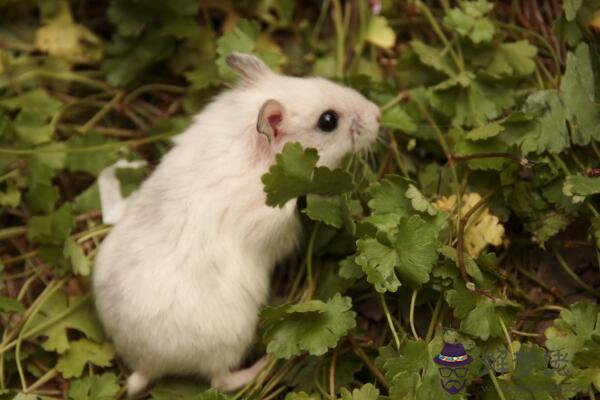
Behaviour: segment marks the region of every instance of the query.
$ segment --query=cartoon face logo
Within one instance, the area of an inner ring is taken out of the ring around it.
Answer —
[[[466,353],[464,347],[461,343],[451,344],[445,342],[442,351],[432,360],[439,365],[439,371],[441,378],[441,385],[447,392],[453,395],[459,393],[466,385],[466,378],[468,371],[467,367],[473,360],[471,356]]]

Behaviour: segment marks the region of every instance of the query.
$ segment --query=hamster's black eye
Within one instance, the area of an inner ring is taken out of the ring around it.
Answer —
[[[320,115],[317,125],[319,129],[325,132],[330,132],[337,128],[338,122],[338,116],[336,112],[332,110],[327,110]]]

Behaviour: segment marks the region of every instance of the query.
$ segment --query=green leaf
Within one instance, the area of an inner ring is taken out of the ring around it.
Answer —
[[[99,187],[96,180],[92,185],[85,190],[76,197],[73,202],[73,211],[77,213],[83,213],[87,212],[91,210],[101,210]]]
[[[251,53],[255,48],[255,44],[259,34],[260,29],[256,21],[250,21],[241,19],[237,21],[235,27],[230,31],[225,33],[217,39],[217,52],[219,56],[216,62],[221,79],[228,82],[233,82],[237,79],[237,75],[227,64],[225,60],[226,56],[234,51],[246,53]]]
[[[67,334],[67,329],[74,329],[84,334],[87,338],[99,343],[103,341],[104,337],[102,329],[98,320],[91,300],[87,297],[76,297],[68,299],[62,292],[57,292],[49,297],[41,307],[38,313],[33,317],[29,326],[28,332],[36,332],[34,337],[46,336],[47,340],[41,346],[48,351],[54,351],[61,354],[69,349],[70,345]],[[64,315],[64,317],[57,319],[57,315]]]
[[[406,192],[406,196],[411,202],[412,207],[416,210],[421,212],[425,212],[433,217],[437,214],[437,210],[414,185],[410,184]]]
[[[462,8],[452,8],[443,19],[444,24],[450,29],[462,36],[467,37],[475,44],[491,41],[496,31],[495,25],[491,22],[493,21],[483,16],[493,8],[492,4],[485,1],[472,1],[470,2],[461,2]]]
[[[486,72],[495,77],[512,76],[520,77],[530,75],[535,71],[536,67],[535,60],[537,53],[537,48],[529,43],[526,39],[511,43],[502,43],[496,48],[493,58],[486,68]]]
[[[59,190],[54,186],[45,182],[31,185],[26,196],[26,202],[30,210],[35,213],[50,213],[53,209],[59,197]]]
[[[0,190],[0,206],[8,207],[12,207],[12,208],[16,207],[20,204],[21,200],[21,193],[13,180],[9,180],[6,185],[6,189],[3,191]]]
[[[307,394],[306,392],[300,391],[302,392],[292,392],[288,393],[284,399],[285,400],[321,400],[321,396],[317,393]]]
[[[396,40],[396,36],[394,30],[388,26],[388,22],[386,18],[382,16],[372,16],[369,22],[366,35],[366,40],[372,44],[385,49],[388,49],[394,46]]]
[[[399,176],[393,175],[387,175],[384,179],[371,185],[369,192],[370,199],[368,203],[369,208],[376,214],[397,213],[401,215],[407,215],[412,207],[408,198],[404,195],[408,189],[409,181]]]
[[[110,343],[99,344],[85,339],[81,339],[70,343],[70,347],[65,353],[61,355],[56,367],[59,372],[61,372],[64,378],[80,377],[83,372],[85,365],[89,363],[101,367],[107,367],[111,366],[111,361],[115,355],[114,349]]]
[[[432,46],[426,44],[419,40],[412,40],[410,44],[413,50],[417,55],[422,63],[438,71],[442,72],[451,77],[455,76],[457,73],[443,54],[441,50]]]
[[[114,373],[106,373],[101,375],[97,375],[73,381],[70,385],[67,393],[69,400],[112,400],[116,398],[120,390],[117,377]]]
[[[0,295],[0,313],[11,313],[22,314],[25,310],[21,302],[16,299],[11,298]]]
[[[369,238],[367,239],[361,239],[357,241],[358,254],[355,260],[356,264],[360,265],[367,276],[367,281],[375,286],[376,290],[381,293],[386,291],[395,292],[401,285],[401,283],[396,275],[395,270],[399,263],[397,254],[395,249],[381,243],[377,239]]]
[[[174,377],[168,377],[162,379],[152,388],[150,392],[152,400],[198,400],[199,393],[207,393],[207,385],[204,383],[196,380]],[[214,389],[209,391],[214,393]]]
[[[566,112],[565,107],[561,99],[554,91],[546,90],[542,90],[532,94],[527,98],[524,111],[531,114],[536,115],[538,119],[534,123],[531,130],[524,136],[521,142],[521,148],[524,154],[535,153],[540,154],[546,152],[557,154],[569,147],[569,136],[565,120],[566,118]]]
[[[299,143],[287,143],[280,154],[276,154],[276,163],[270,167],[269,172],[261,177],[267,197],[266,203],[273,207],[282,207],[290,200],[309,193],[325,195],[337,194],[352,189],[352,178],[347,172],[340,169],[331,170],[326,167],[315,167],[319,158],[316,149],[309,148],[304,151]]]
[[[472,155],[476,155],[484,153],[490,153],[505,152],[508,150],[506,144],[505,144],[497,138],[490,138],[492,139],[472,141],[465,139],[459,141],[455,147],[455,154],[461,156]],[[504,165],[508,160],[504,157],[484,157],[466,160],[468,167],[473,170],[494,170],[501,171]]]
[[[69,237],[65,242],[63,252],[64,257],[70,261],[73,269],[73,272],[77,275],[89,276],[91,272],[91,261],[87,258],[79,244]]]
[[[146,35],[139,41],[117,37],[114,42],[106,49],[110,56],[105,58],[102,64],[102,69],[106,75],[106,79],[109,84],[115,86],[120,86],[127,85],[133,82],[148,69],[159,62],[169,57],[173,53],[174,39],[170,37],[162,36],[157,32]]]
[[[507,400],[536,399],[554,399],[559,398],[559,389],[548,368],[547,361],[543,348],[535,345],[528,349],[524,346],[514,355],[517,361],[515,369],[507,379],[497,379],[503,393],[507,393]]]
[[[592,63],[592,55],[587,44],[581,43],[574,52],[568,52],[565,73],[561,80],[560,93],[561,98],[565,105],[566,113],[571,129],[571,136],[574,143],[578,145],[587,145],[593,140],[597,141],[600,140],[600,107],[597,103],[595,93],[597,84],[594,71],[598,68]]]
[[[580,196],[584,196],[582,197],[593,195],[600,193],[600,177],[591,177],[580,175],[570,175],[565,178],[563,186],[563,194],[569,197]]]
[[[546,346],[549,350],[554,351],[563,350],[570,360],[577,353],[585,348],[586,341],[590,340],[593,335],[600,335],[600,310],[597,305],[581,301],[573,304],[567,309],[561,310],[559,318],[555,319],[552,326],[545,330],[546,342]]]
[[[355,389],[351,392],[345,388],[342,388],[341,393],[341,400],[379,400],[379,391],[376,387],[369,383],[364,385],[359,389]]]
[[[574,20],[577,14],[577,13],[583,2],[582,0],[565,0],[563,3],[563,9],[565,13],[565,15],[568,21],[570,21]]]
[[[62,105],[62,103],[49,95],[44,89],[34,89],[14,97],[0,100],[0,107],[4,107],[10,110],[19,110],[23,109],[32,115],[34,115],[44,119],[52,117],[58,111]]]
[[[417,131],[417,126],[410,116],[399,106],[396,106],[383,112],[381,119],[381,126],[400,130],[409,133]]]
[[[500,123],[496,122],[491,123],[487,124],[474,129],[466,133],[466,138],[473,141],[489,139],[495,137],[505,129]]]
[[[434,221],[426,221],[416,214],[410,217],[402,217],[397,227],[396,239],[394,243],[382,243],[380,238],[376,239],[370,238],[357,240],[358,255],[355,262],[362,267],[367,276],[367,280],[374,285],[377,291],[381,292],[390,291],[394,292],[403,283],[407,283],[413,287],[418,287],[429,280],[429,275],[434,263],[438,260],[437,245],[437,238],[440,228]],[[399,274],[400,280],[395,274]]]
[[[343,297],[338,293],[326,302],[318,300],[313,300],[294,305],[286,304],[280,306],[265,308],[261,313],[261,325],[264,330],[263,339],[267,346],[267,352],[278,358],[288,359],[305,351],[314,355],[322,355],[330,348],[335,347],[339,339],[355,327],[355,313],[352,309],[351,298]]]
[[[464,285],[459,283],[453,289],[446,292],[446,299],[449,305],[453,307],[455,317],[461,320],[460,327],[461,331],[465,333],[484,340],[503,336],[503,332],[500,320],[501,318],[509,330],[514,320],[514,314],[511,309],[515,309],[515,304],[507,300],[499,299],[495,301],[487,297],[475,293],[467,289]]]
[[[138,189],[149,173],[149,169],[147,165],[142,165],[144,166],[134,168],[128,167],[120,168],[116,168],[115,175],[118,180],[120,184],[120,188],[121,194],[124,198],[129,196]]]
[[[320,221],[339,229],[344,223],[341,205],[342,200],[339,196],[333,197],[328,197],[311,194],[306,197],[307,203],[306,209],[302,211],[310,218],[315,221]]]
[[[35,44],[36,48],[51,55],[63,58],[70,62],[83,63],[99,62],[103,54],[102,43],[99,37],[83,25],[74,22],[71,13],[68,2],[65,0],[60,2],[59,10],[53,18],[47,21],[45,25],[37,29],[36,33]]]
[[[102,170],[113,162],[114,158],[110,149],[101,149],[91,152],[71,152],[67,154],[66,165],[70,170],[86,172],[95,176],[99,174]],[[82,136],[74,137],[67,142],[68,149],[89,147],[116,142],[112,140],[107,140],[99,134],[95,133],[89,133]]]
[[[67,238],[75,224],[74,218],[72,214],[72,208],[70,203],[66,203],[57,210],[45,216],[32,216],[27,222],[27,236],[30,241],[37,243],[60,244]]]
[[[544,213],[535,214],[535,217],[526,222],[525,226],[527,230],[533,233],[534,241],[538,243],[543,247],[546,242],[568,226],[571,221],[570,217],[564,214],[551,210]]]

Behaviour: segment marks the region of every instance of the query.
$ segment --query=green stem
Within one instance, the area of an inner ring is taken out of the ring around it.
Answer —
[[[440,293],[440,294],[436,303],[432,316],[428,329],[425,340],[427,343],[431,341],[433,337],[433,335],[435,331],[435,327],[439,318],[443,304],[443,293]]]
[[[112,109],[120,102],[125,93],[120,91],[108,102],[88,121],[80,128],[80,133],[86,133],[98,123],[101,119],[105,117],[108,112]]]
[[[411,331],[413,335],[416,340],[420,340],[420,338],[416,331],[415,325],[414,322],[414,314],[416,299],[418,291],[418,290],[415,289],[412,294],[411,299],[410,306],[409,319]]]
[[[506,400],[506,398],[500,387],[494,372],[493,372],[492,368],[488,368],[488,373],[491,379],[497,394],[500,400]]]
[[[27,227],[25,226],[18,226],[16,227],[12,227],[1,229],[0,230],[0,240],[4,240],[8,239],[25,234],[27,231]]]
[[[66,147],[64,148],[41,148],[19,149],[0,148],[0,154],[27,155],[45,153],[86,153],[119,148],[127,146],[136,146],[167,139],[177,134],[179,132],[169,132],[167,133],[159,134],[144,138],[117,142],[112,142],[98,145],[73,148]]]
[[[590,286],[581,279],[569,266],[562,256],[558,252],[555,248],[552,251],[555,257],[563,269],[569,276],[572,280],[576,282],[580,287],[590,294],[596,297],[600,298],[600,291],[597,290]]]
[[[397,349],[399,350],[400,348],[400,341],[394,324],[386,302],[383,294],[379,292],[380,301],[382,305],[386,318],[395,343]]]
[[[307,250],[307,280],[308,282],[307,297],[309,301],[311,299],[314,291],[313,270],[313,258],[314,246],[320,225],[319,221],[314,227],[311,234],[308,245]]]
[[[340,0],[332,0],[333,7],[333,11],[332,16],[334,24],[336,35],[336,76],[338,79],[342,79],[344,75],[345,55],[345,37],[343,17],[342,12],[342,8]]]

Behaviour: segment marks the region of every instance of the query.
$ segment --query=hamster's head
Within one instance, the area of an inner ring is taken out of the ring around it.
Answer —
[[[266,146],[267,153],[274,154],[280,151],[287,142],[298,142],[304,147],[316,148],[320,156],[319,164],[331,167],[336,166],[346,154],[367,149],[377,138],[381,113],[378,107],[355,90],[321,78],[306,78],[288,77],[273,73],[262,61],[250,55],[239,53],[232,53],[227,58],[228,64],[239,72],[242,81],[239,93],[242,102],[253,102],[252,106],[256,113],[256,127],[252,129],[252,133],[258,135],[258,142],[263,154]]]

